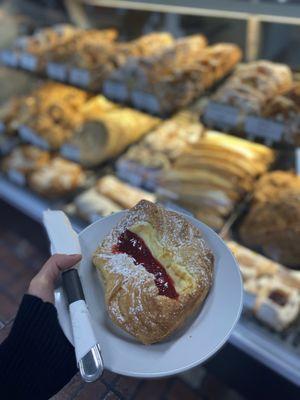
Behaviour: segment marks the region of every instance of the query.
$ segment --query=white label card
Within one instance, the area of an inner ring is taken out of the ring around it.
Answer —
[[[2,63],[8,66],[14,67],[18,66],[18,53],[14,51],[6,49],[0,52],[0,59]]]
[[[18,171],[14,169],[9,169],[11,170],[8,170],[7,174],[10,180],[16,184],[20,186],[24,186],[26,184],[26,180],[24,175]]]
[[[280,123],[263,118],[259,117],[251,116],[247,116],[245,123],[245,132],[249,135],[253,137],[257,137],[264,138],[269,145],[273,142],[277,142],[281,140],[284,130],[284,125]]]
[[[21,138],[25,141],[30,143],[36,146],[46,150],[49,150],[49,144],[40,136],[34,132],[33,131],[32,129],[26,126],[22,125],[19,129],[19,134]]]
[[[72,83],[72,84],[84,87],[88,87],[90,85],[91,81],[90,73],[88,70],[84,69],[77,68],[73,68],[70,73],[70,83]]]
[[[134,106],[139,109],[143,109],[149,112],[156,114],[158,114],[162,112],[158,99],[152,94],[141,91],[135,90],[133,91],[132,92],[132,101]]]
[[[109,98],[111,98],[118,101],[124,101],[128,99],[128,90],[125,84],[121,82],[110,80],[106,80],[103,85],[103,89],[104,95],[105,95]]]
[[[22,53],[20,57],[20,65],[25,69],[33,72],[37,70],[38,64],[38,59],[37,57],[32,55],[33,54],[26,53]]]
[[[239,110],[234,107],[213,102],[210,102],[207,106],[204,112],[204,121],[208,124],[212,124],[216,127],[221,128],[231,128],[237,126],[239,117]]]
[[[80,162],[80,152],[79,148],[73,145],[69,144],[66,144],[61,147],[60,152],[62,155],[63,156],[68,159],[76,162]]]
[[[296,165],[295,167],[296,173],[300,178],[300,148],[296,148],[295,151],[295,157]]]
[[[67,73],[68,73],[66,65],[61,63],[49,62],[47,65],[47,74],[50,78],[61,81],[66,81],[67,79]]]

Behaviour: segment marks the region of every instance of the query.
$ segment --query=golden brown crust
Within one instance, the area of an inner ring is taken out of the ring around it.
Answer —
[[[202,304],[207,295],[213,281],[213,255],[203,239],[201,231],[179,214],[166,210],[159,206],[144,200],[131,209],[103,241],[94,253],[93,262],[101,274],[99,274],[104,283],[105,291],[105,298],[109,315],[113,322],[145,344],[149,344],[163,340],[181,326],[189,315]],[[160,261],[174,281],[176,290],[179,295],[178,299],[173,299],[164,295],[160,295],[154,281],[154,277],[141,266],[134,263],[132,258],[125,254],[114,254],[111,247],[118,243],[119,236],[127,229],[135,229],[144,230],[148,234],[143,233],[143,239],[156,258]],[[156,250],[160,248],[160,255],[156,255]]]
[[[275,171],[266,175],[259,180],[256,186],[252,206],[241,227],[240,232],[243,241],[249,245],[254,246],[262,246],[266,254],[277,261],[292,266],[299,266],[300,254],[300,179],[292,173],[281,171]]]
[[[29,186],[35,191],[46,197],[57,197],[66,195],[73,192],[83,184],[85,178],[85,174],[80,165],[63,159],[59,157],[54,157],[50,163],[29,175]]]

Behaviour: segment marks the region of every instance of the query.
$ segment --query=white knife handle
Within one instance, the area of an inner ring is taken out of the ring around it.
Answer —
[[[70,269],[62,274],[63,287],[67,296],[73,333],[76,358],[82,378],[88,382],[93,382],[101,376],[103,372],[103,364],[99,345],[96,338],[92,327],[90,315],[85,300],[79,276],[76,269]]]

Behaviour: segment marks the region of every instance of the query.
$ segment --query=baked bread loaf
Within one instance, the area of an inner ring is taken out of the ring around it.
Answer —
[[[261,247],[266,255],[283,264],[295,267],[300,267],[300,178],[289,172],[279,171],[275,171],[265,175],[257,182],[251,207],[242,224],[240,230],[240,234],[242,239],[247,245]]]
[[[179,214],[163,209],[162,207],[146,201],[142,201],[127,212],[125,216],[105,238],[94,253],[93,262],[105,287],[105,299],[109,316],[115,324],[145,344],[149,344],[161,341],[183,325],[185,320],[203,303],[213,282],[214,257],[211,251],[207,246],[200,230],[194,226]]]
[[[85,178],[85,174],[80,165],[71,162],[55,156],[50,163],[43,167],[38,169],[29,175],[29,186],[35,191],[42,195],[50,198],[64,196],[75,191],[78,188],[83,185]]]

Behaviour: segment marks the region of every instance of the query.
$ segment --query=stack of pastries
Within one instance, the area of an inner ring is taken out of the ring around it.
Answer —
[[[131,100],[137,105],[150,111],[154,111],[158,113],[168,113],[185,106],[192,101],[214,83],[223,77],[234,67],[241,57],[241,52],[239,48],[232,44],[223,43],[207,47],[207,43],[206,38],[202,35],[196,35],[177,40],[173,46],[169,46],[166,50],[154,55],[150,55],[131,60],[124,64],[122,68],[116,71],[110,78],[123,82],[129,89],[131,93]],[[151,106],[143,101],[142,105],[137,98],[137,92],[142,94],[138,99],[151,95]]]
[[[60,45],[64,45],[74,38],[78,32],[78,29],[70,25],[64,24],[58,24],[53,26],[37,30],[33,35],[29,36],[24,36],[17,38],[13,45],[13,49],[19,50],[34,55],[38,55],[46,52]]]
[[[93,29],[90,30],[79,30],[76,36],[66,44],[57,46],[55,47],[45,55],[48,62],[71,64],[80,67],[84,66],[86,68],[91,69],[100,64],[97,57],[101,58],[101,48],[111,48],[118,36],[118,32],[114,29],[95,30]]]
[[[11,153],[4,158],[2,162],[2,169],[14,182],[22,185],[27,184],[36,192],[46,197],[52,198],[64,196],[72,193],[84,186],[86,175],[80,165],[71,162],[57,156],[52,156],[49,152],[42,150],[30,145],[24,145],[14,148]]]
[[[261,247],[264,253],[271,258],[285,265],[296,267],[300,267],[300,178],[291,172],[279,171],[275,171],[267,174],[260,178],[256,185],[253,198],[250,209],[243,222],[240,229],[240,234],[243,242],[252,247]]]
[[[113,40],[98,40],[96,34],[89,30],[90,34],[83,37],[79,42],[75,52],[68,58],[68,65],[72,68],[87,70],[89,74],[89,81],[88,86],[92,89],[101,89],[104,80],[119,67],[125,63],[128,59],[143,56],[152,55],[161,51],[172,43],[173,39],[171,35],[167,33],[151,33],[129,42],[117,42]],[[71,79],[72,83],[76,83],[76,79]]]
[[[75,196],[74,202],[77,214],[82,218],[90,222],[101,216],[106,216],[123,209],[134,207],[139,201],[144,200],[155,202],[157,198],[153,194],[132,186],[120,180],[112,175],[105,175],[97,181],[93,187],[87,190],[76,197]]]
[[[197,141],[188,146],[174,162],[171,168],[163,170],[160,175],[158,191],[168,198],[172,199],[193,212],[198,218],[217,230],[223,226],[225,221],[240,200],[254,188],[255,179],[266,171],[274,159],[273,151],[262,145],[253,143],[214,131],[205,131],[204,135]]]
[[[181,154],[188,145],[192,145],[199,140],[205,130],[199,122],[199,114],[190,110],[186,110],[178,113],[174,117],[163,122],[136,145],[130,147],[126,153],[116,162],[117,171],[118,175],[124,179],[155,190],[157,176],[162,169],[170,168],[174,162]]]
[[[20,128],[25,126],[39,136],[45,148],[53,149],[57,149],[72,136],[74,131],[82,122],[82,115],[80,112],[81,107],[84,105],[88,98],[88,94],[81,90],[58,83],[49,82],[42,85],[27,96],[18,100],[19,106],[16,114],[13,120],[15,126]]]
[[[227,244],[235,256],[239,264],[243,279],[244,285],[244,289],[246,293],[245,304],[248,309],[249,307],[256,317],[268,326],[280,332],[285,329],[296,320],[300,312],[300,277],[299,272],[294,272],[289,270],[282,265],[270,260],[263,256],[230,240]]]
[[[251,114],[260,115],[261,111],[268,101],[274,97],[290,90],[292,86],[292,72],[288,66],[281,64],[274,63],[267,61],[261,60],[239,66],[234,73],[220,88],[213,97],[215,101],[233,106],[247,114]]]
[[[87,92],[59,83],[50,82],[42,85],[25,97],[14,99],[0,110],[0,118],[7,130],[18,130],[22,139],[47,150],[60,150],[63,156],[86,166],[93,166],[117,156],[131,144],[138,140],[150,130],[154,128],[160,121],[159,119],[133,109],[123,107],[111,102],[101,95],[90,97]]]

